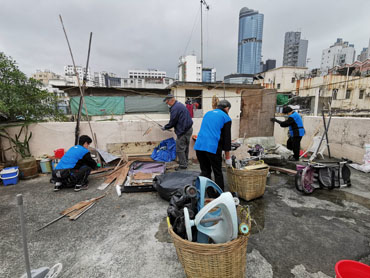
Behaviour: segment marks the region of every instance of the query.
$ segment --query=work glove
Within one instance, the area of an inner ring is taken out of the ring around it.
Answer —
[[[225,159],[226,166],[228,167],[232,167],[232,160],[230,157],[229,159]]]
[[[165,127],[161,127],[161,130],[164,131],[166,130]]]

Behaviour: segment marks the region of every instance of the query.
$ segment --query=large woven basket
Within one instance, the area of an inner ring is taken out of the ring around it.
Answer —
[[[181,263],[188,278],[245,278],[246,264],[246,256],[248,236],[239,236],[236,240],[221,244],[202,244],[185,240],[178,236],[173,230],[168,220],[168,230],[173,240],[178,258]]]
[[[263,195],[265,191],[267,177],[269,170],[269,166],[265,169],[255,170],[241,170],[228,167],[227,170],[227,174],[229,189],[232,192],[237,192],[239,197],[243,199],[248,201],[259,197]]]

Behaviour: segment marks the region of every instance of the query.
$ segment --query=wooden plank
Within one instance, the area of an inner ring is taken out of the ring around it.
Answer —
[[[138,172],[134,174],[133,177],[134,180],[145,180],[152,179],[152,173],[151,173]]]
[[[131,165],[134,161],[129,161],[122,169],[119,176],[117,178],[114,185],[116,186],[118,185],[122,185],[126,179],[128,173]]]
[[[147,152],[149,153],[137,153],[127,154],[128,157],[131,158],[129,157],[142,156],[149,156],[153,153],[151,152]]]
[[[120,171],[122,167],[123,169],[123,166],[120,168],[116,171],[107,177],[104,181],[97,189],[102,190],[103,190],[110,185],[113,181],[117,179],[117,178],[120,174]]]
[[[112,170],[113,168],[114,170],[114,166],[110,167],[101,168],[96,170],[91,171],[90,175],[91,173],[91,175],[99,173],[101,173]]]
[[[270,166],[270,170],[282,172],[283,173],[295,175],[298,172],[295,170],[289,169],[280,167],[272,166]]]
[[[72,206],[73,207],[68,208],[60,213],[60,214],[65,215],[71,212],[72,211],[77,209],[78,210],[86,206],[87,205],[91,204],[91,203],[100,199],[104,197],[106,195],[101,195],[101,196],[94,198],[88,200],[82,201]]]
[[[143,157],[137,156],[133,156],[135,157],[129,157],[128,160],[131,161],[136,161],[149,162],[153,162],[154,160],[149,156],[141,156]]]
[[[242,91],[241,98],[241,106],[240,127],[239,131],[240,137],[249,138],[247,137],[268,136],[273,136],[274,130],[274,125],[269,119],[275,116],[276,104],[276,91],[269,89],[246,89]]]
[[[107,151],[112,154],[120,157],[122,152],[126,153],[127,155],[132,154],[152,153],[154,149],[160,142],[161,141],[150,141],[146,142],[139,142],[119,143],[108,143],[107,146]]]

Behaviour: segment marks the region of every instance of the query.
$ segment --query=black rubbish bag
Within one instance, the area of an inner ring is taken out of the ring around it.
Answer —
[[[167,210],[167,214],[170,220],[170,222],[173,228],[174,232],[182,238],[187,239],[185,224],[184,210],[185,206],[188,210],[190,219],[194,219],[197,212],[197,197],[191,198],[185,193],[183,189],[178,189],[171,197],[169,206]],[[193,240],[197,240],[196,239],[197,232],[196,227],[192,227],[192,234]]]
[[[162,198],[168,201],[170,200],[172,195],[178,190],[182,190],[187,185],[193,185],[193,183],[200,174],[199,172],[191,171],[178,171],[176,172],[167,173],[160,175],[156,176],[153,180],[153,185],[156,190]]]

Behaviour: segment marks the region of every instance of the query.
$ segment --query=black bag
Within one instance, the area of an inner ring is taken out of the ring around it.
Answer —
[[[178,190],[183,190],[185,185],[192,185],[196,179],[200,174],[199,172],[191,171],[178,171],[176,172],[167,173],[160,175],[156,176],[153,180],[153,185],[156,190],[162,198],[168,201],[170,200],[172,195]]]

